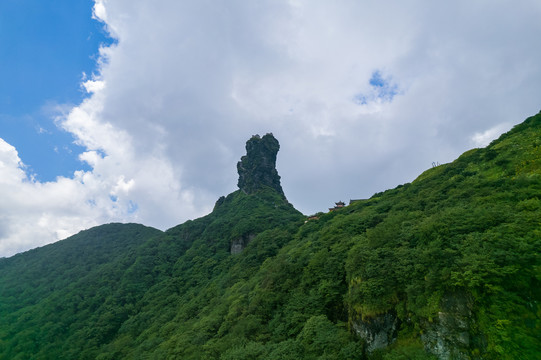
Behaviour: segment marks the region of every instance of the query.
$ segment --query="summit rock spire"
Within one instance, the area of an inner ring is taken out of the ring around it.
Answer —
[[[268,133],[262,137],[255,135],[250,138],[246,144],[246,155],[241,158],[237,165],[238,175],[239,173],[238,187],[247,194],[251,194],[261,189],[266,186],[272,188],[285,197],[280,182],[280,177],[275,167],[276,163],[277,153],[280,147],[278,140],[274,137],[272,133]]]

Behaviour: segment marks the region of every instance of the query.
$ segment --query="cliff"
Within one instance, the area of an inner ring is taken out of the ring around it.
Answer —
[[[252,194],[266,186],[270,187],[283,196],[285,196],[280,183],[280,177],[276,169],[276,162],[277,154],[280,148],[278,140],[270,133],[261,137],[257,135],[252,136],[246,143],[246,155],[241,158],[237,165],[238,174],[239,174],[238,186],[245,194]]]

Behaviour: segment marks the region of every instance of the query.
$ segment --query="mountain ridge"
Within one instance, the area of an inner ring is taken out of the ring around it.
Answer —
[[[267,181],[253,191],[238,190],[218,200],[212,213],[161,232],[137,225],[127,225],[129,236],[117,224],[118,233],[83,232],[58,245],[57,249],[93,233],[101,243],[123,237],[107,263],[89,256],[80,258],[75,250],[68,255],[87,265],[71,269],[58,260],[39,271],[9,259],[0,259],[0,358],[135,359],[145,356],[153,358],[286,359],[535,359],[541,352],[539,329],[541,224],[541,112],[518,125],[485,148],[467,151],[453,162],[428,169],[413,181],[328,213],[317,213],[317,219],[308,220],[288,203],[286,197]],[[42,257],[53,248],[49,245],[17,259]],[[37,288],[25,273],[43,279]],[[64,269],[58,277],[54,269]]]

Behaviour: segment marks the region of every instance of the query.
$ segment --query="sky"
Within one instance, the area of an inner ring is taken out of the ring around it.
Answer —
[[[385,1],[261,0],[257,1],[149,0],[3,0],[0,5],[0,214],[0,256],[7,256],[56,241],[93,226],[111,222],[137,222],[163,230],[209,213],[218,197],[237,190],[236,164],[245,152],[245,143],[252,135],[272,132],[282,145],[276,163],[287,199],[306,215],[326,210],[339,200],[361,199],[412,180],[434,164],[451,162],[467,149],[485,146],[504,132],[541,110],[541,1],[488,0],[441,2],[427,0]]]

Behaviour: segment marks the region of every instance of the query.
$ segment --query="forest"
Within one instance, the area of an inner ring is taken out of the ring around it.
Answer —
[[[183,223],[164,232],[138,224],[107,224],[84,231],[65,240],[0,260],[0,359],[250,359],[539,359],[541,355],[541,260],[541,112],[518,125],[485,148],[469,150],[451,163],[435,166],[420,174],[416,180],[337,209],[308,218],[295,209],[282,193],[275,168],[269,185],[258,167],[250,179],[250,192],[242,188],[219,199],[210,215]],[[271,147],[276,161],[277,141]],[[244,168],[257,165],[243,160]]]

